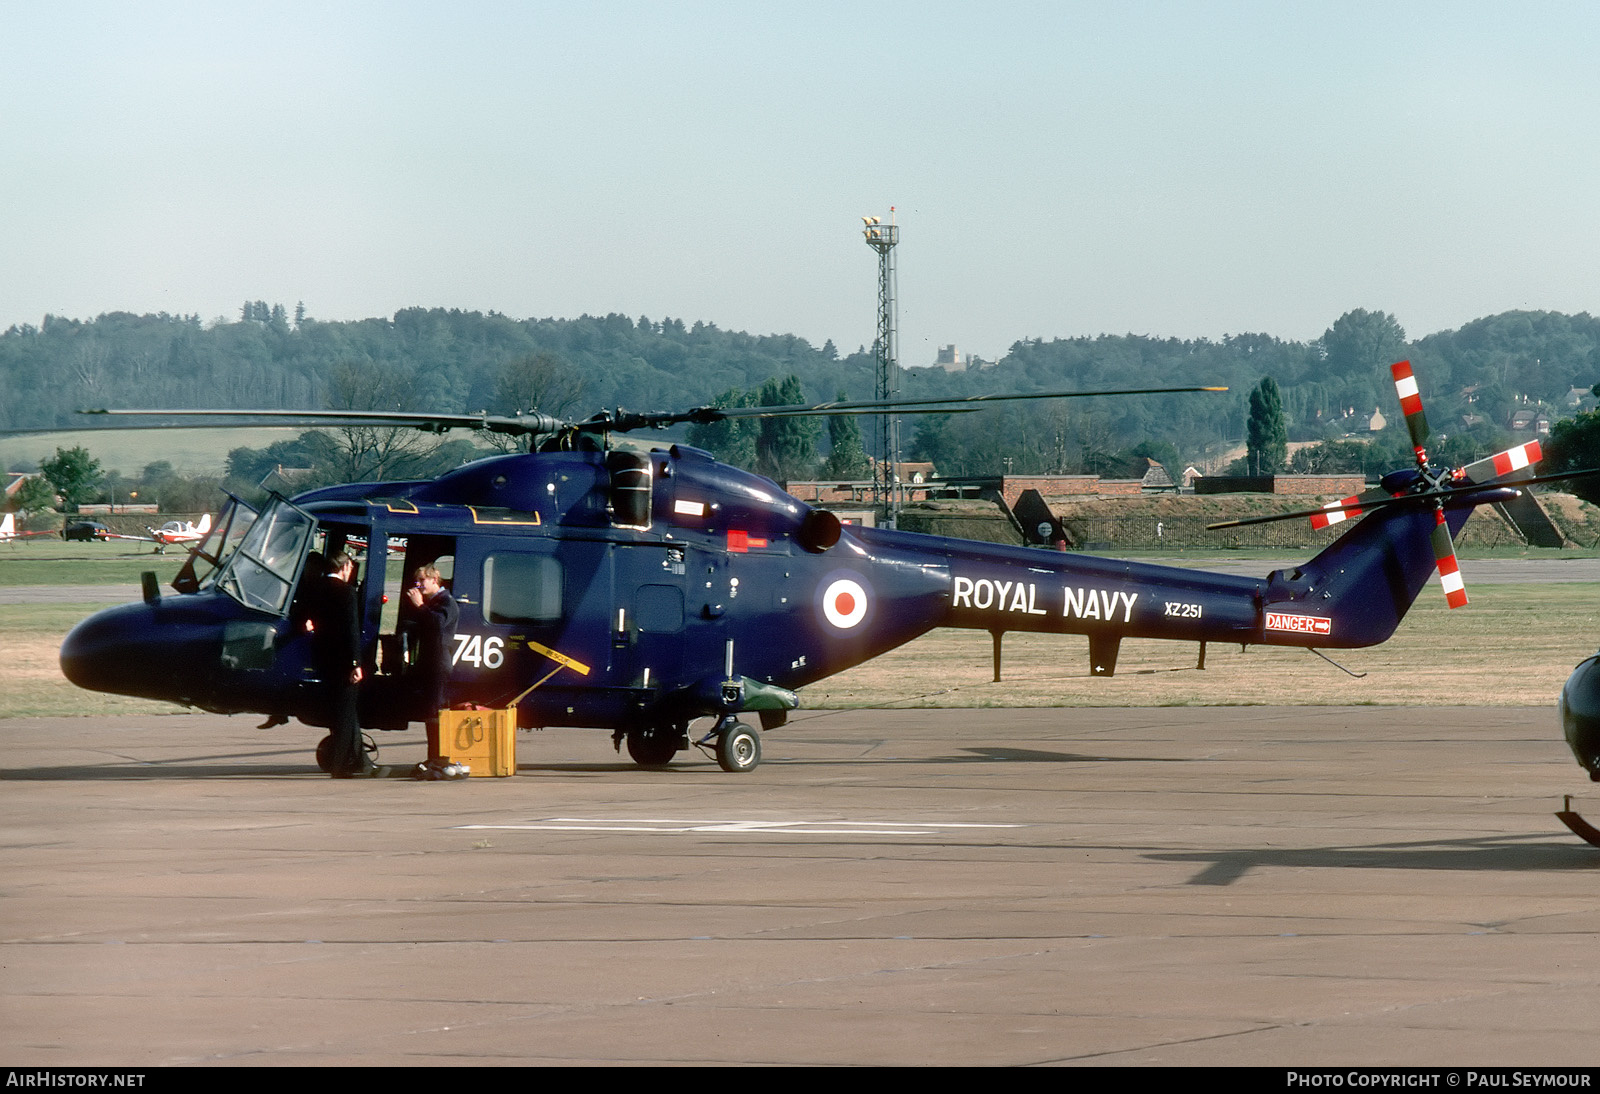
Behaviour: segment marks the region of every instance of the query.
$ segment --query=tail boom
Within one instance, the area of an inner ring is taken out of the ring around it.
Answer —
[[[1470,513],[1470,506],[1447,507],[1440,518],[1428,507],[1393,506],[1367,515],[1308,563],[1255,579],[1193,569],[885,532],[876,534],[939,544],[948,566],[948,606],[938,626],[995,632],[1022,631],[1086,635],[1103,641],[1139,637],[1191,642],[1228,642],[1335,649],[1371,646],[1389,639],[1437,567],[1430,540],[1438,518],[1454,535]]]

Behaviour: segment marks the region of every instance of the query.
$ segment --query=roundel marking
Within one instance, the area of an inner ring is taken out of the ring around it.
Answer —
[[[830,583],[823,594],[822,609],[825,617],[830,624],[841,629],[851,629],[864,619],[868,605],[868,597],[862,586],[854,580],[840,578]]]

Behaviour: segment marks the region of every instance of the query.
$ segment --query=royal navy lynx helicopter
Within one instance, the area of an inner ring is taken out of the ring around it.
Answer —
[[[83,688],[326,726],[309,637],[299,624],[318,561],[352,542],[404,544],[404,568],[440,564],[461,607],[448,692],[453,704],[516,705],[519,726],[604,728],[642,766],[664,765],[692,742],[711,750],[726,771],[750,771],[760,762],[762,737],[741,716],[774,730],[800,702],[800,689],[943,626],[992,632],[1024,631],[1087,635],[1091,674],[1112,675],[1125,637],[1200,643],[1229,642],[1331,649],[1372,645],[1387,639],[1436,569],[1452,607],[1464,602],[1451,539],[1474,507],[1517,495],[1507,481],[1539,457],[1533,444],[1457,469],[1434,468],[1421,447],[1427,431],[1408,366],[1395,372],[1416,452],[1416,465],[1385,477],[1381,490],[1314,511],[1324,524],[1367,514],[1308,563],[1258,579],[839,523],[833,514],[792,497],[776,484],[685,445],[614,442],[629,430],[752,416],[884,412],[891,405],[874,402],[636,414],[610,411],[574,424],[544,416],[278,413],[299,420],[483,430],[545,439],[528,453],[486,458],[427,481],[346,484],[272,500],[257,513],[234,498],[165,595],[147,573],[142,601],[102,611],[76,626],[62,645],[65,676]],[[384,618],[384,569],[379,551],[358,577],[367,677],[360,697],[363,727],[398,730],[423,714],[408,709],[407,662]],[[897,411],[952,412],[1008,395],[892,405]],[[216,420],[223,412],[189,411],[186,418]]]

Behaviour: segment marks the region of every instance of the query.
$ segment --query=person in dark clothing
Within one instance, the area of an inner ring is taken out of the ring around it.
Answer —
[[[347,552],[340,551],[327,561],[327,573],[305,628],[313,635],[314,654],[328,711],[332,742],[329,769],[335,779],[370,775],[375,769],[363,750],[358,713],[358,688],[364,674],[361,662],[361,634],[356,590],[353,585],[354,561]]]
[[[428,760],[422,767],[442,771],[446,766],[442,754],[439,729],[439,711],[445,708],[448,702],[447,687],[451,664],[451,649],[459,617],[458,605],[443,586],[439,570],[431,565],[414,569],[411,586],[406,591],[409,618],[417,639],[417,652],[413,669],[416,700],[425,720],[428,744]],[[437,777],[423,772],[421,777]]]

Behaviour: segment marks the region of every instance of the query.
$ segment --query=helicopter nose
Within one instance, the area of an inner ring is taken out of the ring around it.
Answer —
[[[209,660],[216,660],[215,643],[191,626],[174,629],[171,621],[157,619],[158,607],[147,603],[134,603],[102,611],[79,623],[67,636],[60,650],[60,663],[64,676],[79,688],[147,698],[181,699],[192,690],[194,671]]]
[[[122,608],[100,612],[78,624],[66,637],[60,650],[60,664],[64,675],[76,686],[90,690],[117,693],[128,693],[129,686],[142,678],[148,679],[160,658],[151,656],[151,644],[137,641],[139,634],[153,639],[154,631],[149,618],[137,618],[143,614],[126,610],[139,606],[129,605]]]

